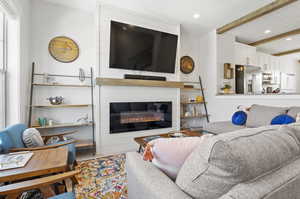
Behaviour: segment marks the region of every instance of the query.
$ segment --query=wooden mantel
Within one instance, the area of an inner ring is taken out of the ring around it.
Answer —
[[[156,87],[175,88],[184,88],[184,83],[180,82],[170,81],[162,81],[144,80],[126,79],[108,78],[96,78],[96,84],[100,86],[106,85],[107,86],[129,86],[148,87]]]

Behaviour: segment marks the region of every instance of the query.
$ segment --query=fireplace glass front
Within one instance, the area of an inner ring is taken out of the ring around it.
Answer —
[[[172,102],[122,102],[120,103],[110,103],[110,132],[111,134],[128,132],[133,131],[151,130],[152,129],[168,128],[172,127]]]

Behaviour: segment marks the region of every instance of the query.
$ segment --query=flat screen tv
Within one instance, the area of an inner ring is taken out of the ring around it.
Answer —
[[[111,21],[110,49],[110,68],[124,69],[129,70],[149,71],[153,72],[170,73],[175,73],[176,56],[178,39],[177,35],[161,32],[136,26],[131,25],[113,21]]]

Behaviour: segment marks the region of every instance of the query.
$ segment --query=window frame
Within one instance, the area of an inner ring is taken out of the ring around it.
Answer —
[[[1,12],[0,15],[3,19],[3,24],[0,24],[1,25],[3,26],[3,43],[0,47],[3,48],[3,56],[2,54],[3,60],[0,60],[0,69],[1,81],[2,81],[0,85],[2,86],[1,90],[2,92],[0,95],[0,97],[2,97],[0,106],[2,106],[0,110],[2,110],[0,113],[1,114],[0,117],[2,117],[2,122],[0,119],[0,128],[2,128],[6,127],[7,123],[7,96],[7,61],[8,55],[7,57],[8,47],[8,33],[7,29],[8,27],[8,23],[5,13]]]

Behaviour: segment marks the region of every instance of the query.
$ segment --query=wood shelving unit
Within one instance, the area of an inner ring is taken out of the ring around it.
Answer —
[[[76,84],[53,84],[37,83],[33,83],[33,86],[45,86],[60,87],[81,87],[85,88],[88,87],[88,88],[92,86],[88,85],[84,85]]]
[[[204,104],[204,102],[181,102],[182,105],[193,104]]]
[[[180,82],[170,81],[157,81],[147,80],[125,79],[107,78],[96,78],[96,84],[101,86],[105,85],[110,86],[129,86],[148,87],[158,87],[177,88],[184,88],[184,83]]]
[[[205,114],[201,115],[193,116],[181,116],[181,119],[190,119],[203,118],[207,117],[207,115]],[[209,116],[209,115],[208,114],[208,116]]]
[[[85,107],[89,107],[92,105],[90,104],[63,104],[61,105],[32,105],[32,107],[37,108],[76,108]]]
[[[90,84],[86,85],[82,84],[72,84],[56,83],[50,84],[52,83],[38,83],[34,82],[35,76],[42,76],[45,74],[39,73],[35,73],[35,65],[33,62],[32,66],[31,87],[30,100],[29,119],[28,126],[41,130],[50,130],[57,129],[78,128],[90,126],[92,127],[92,140],[76,140],[78,141],[76,145],[77,148],[86,148],[91,147],[95,148],[95,138],[94,107],[93,94],[94,90],[93,76],[93,71],[91,67],[91,75],[84,78],[90,78]],[[90,88],[91,92],[91,104],[72,104],[50,105],[32,105],[34,91],[36,87],[64,87],[71,88],[69,87],[80,88]],[[65,123],[57,124],[50,126],[36,126],[32,125],[32,109],[37,108],[43,108],[47,109],[56,108],[83,108],[86,107],[91,107],[92,115],[91,114],[92,121],[87,123]],[[48,76],[60,77],[73,78],[79,78],[79,76],[72,75],[52,74],[48,74]]]
[[[199,119],[206,118],[207,122],[209,122],[209,115],[207,109],[207,104],[204,93],[204,89],[202,83],[201,77],[199,77],[199,82],[193,82],[189,81],[183,82],[184,84],[189,85],[198,86],[199,84],[199,88],[193,88],[187,87],[181,88],[180,90],[186,94],[186,93],[191,92],[193,92],[194,95],[197,91],[203,97],[203,101],[201,102],[191,101],[193,102],[185,101],[181,102],[181,110],[182,114],[188,113],[187,112],[187,111],[191,112],[189,108],[193,108],[193,112],[192,112],[191,116],[187,116],[181,115],[180,119],[182,120],[181,123],[181,129],[192,128],[196,128],[186,125],[188,124],[187,120],[192,119]],[[196,106],[198,106],[203,104],[205,113],[201,113],[202,111],[197,110]],[[200,129],[202,128],[200,125],[199,127],[195,127]]]
[[[203,89],[199,88],[181,88],[182,91],[197,91],[195,92],[200,91]]]
[[[64,124],[60,124],[49,126],[31,126],[32,128],[41,129],[48,129],[63,128],[67,128],[78,127],[91,126],[94,124],[92,123],[88,123],[78,124],[70,123],[66,123]]]
[[[79,78],[79,76],[77,75],[68,75],[54,74],[48,74],[48,76],[59,77],[72,77]],[[46,74],[42,73],[35,73],[36,76],[43,76]],[[87,78],[93,78],[90,76],[84,76]]]
[[[79,149],[84,148],[89,148],[94,146],[93,140],[79,140],[75,142],[75,147],[77,148],[81,148]]]

